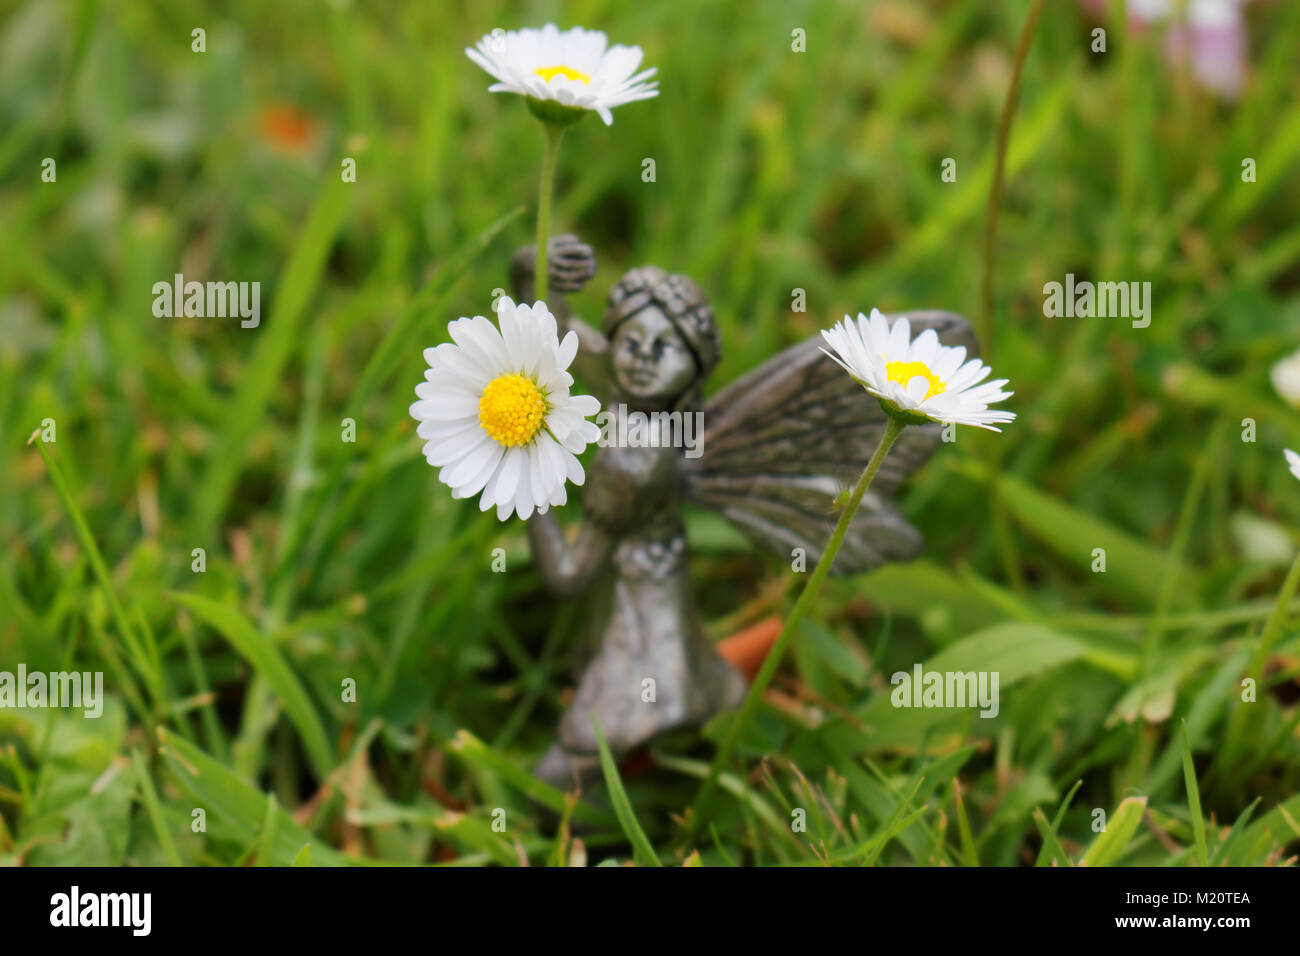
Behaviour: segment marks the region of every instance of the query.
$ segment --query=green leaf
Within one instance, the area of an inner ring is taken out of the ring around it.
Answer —
[[[1100,591],[1146,607],[1155,603],[1161,582],[1171,570],[1182,584],[1173,604],[1186,603],[1186,596],[1199,591],[1204,584],[1200,573],[1183,565],[1170,569],[1167,555],[1133,535],[1061,501],[1012,475],[1001,474],[996,486],[998,496],[1008,512],[1026,532],[1056,551],[1061,557],[1089,575],[1093,586]],[[959,466],[963,472],[976,480],[987,481],[990,474],[985,466],[973,460],[965,460]],[[1093,551],[1099,547],[1105,550],[1106,572],[1092,573]]]
[[[132,773],[116,773],[97,792],[91,792],[98,781],[86,772],[64,768],[51,772],[51,786],[59,787],[59,793],[42,798],[42,805],[51,808],[46,814],[24,821],[20,836],[33,847],[25,859],[32,866],[118,867],[125,862],[130,831],[130,811],[133,788]],[[73,794],[78,798],[65,803]]]
[[[997,623],[1005,618],[1003,611],[980,592],[946,568],[931,561],[919,560],[904,564],[889,563],[855,579],[855,587],[874,605],[919,618],[939,619],[953,627],[968,632]]]
[[[1084,642],[1039,625],[1014,622],[993,626],[950,644],[921,665],[924,672],[995,672],[999,675],[998,686],[999,695],[1018,682],[1074,660],[1087,659],[1096,662],[1099,658]],[[859,714],[859,719],[870,727],[873,746],[890,746],[916,743],[926,728],[959,714],[978,715],[978,703],[963,711],[950,708],[894,707],[890,693],[882,693],[875,696]]]

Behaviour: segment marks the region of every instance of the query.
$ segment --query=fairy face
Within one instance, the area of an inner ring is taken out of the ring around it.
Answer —
[[[665,408],[686,391],[697,377],[697,367],[689,348],[672,322],[659,307],[650,304],[619,325],[611,342],[611,360],[615,378],[620,390],[628,397],[650,407]]]

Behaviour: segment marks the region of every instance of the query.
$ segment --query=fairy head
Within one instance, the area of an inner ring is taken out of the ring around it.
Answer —
[[[685,409],[699,403],[701,385],[720,359],[720,338],[711,307],[699,287],[685,275],[670,275],[653,265],[630,270],[611,290],[603,328],[609,340],[611,369],[615,386],[629,402],[646,410]]]

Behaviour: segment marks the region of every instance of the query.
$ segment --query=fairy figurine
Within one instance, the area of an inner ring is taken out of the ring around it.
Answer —
[[[694,280],[649,266],[631,269],[613,287],[600,331],[573,314],[561,293],[578,291],[596,272],[591,248],[567,234],[548,241],[549,306],[562,328],[577,331],[580,347],[575,370],[606,408],[625,412],[702,414],[703,430],[695,457],[662,442],[604,446],[593,456],[582,492],[583,521],[567,535],[550,512],[529,517],[527,527],[535,563],[546,586],[560,598],[586,597],[587,636],[596,652],[587,664],[553,743],[536,768],[537,776],[562,786],[587,777],[599,766],[593,716],[615,755],[622,755],[669,728],[701,724],[719,712],[739,706],[747,688],[743,676],[717,654],[693,611],[683,508],[687,501],[722,514],[760,545],[790,560],[801,554],[809,565],[818,561],[836,520],[834,498],[858,476],[884,430],[885,416],[820,348],[820,338],[792,346],[704,402],[703,385],[721,357],[721,342],[712,309]],[[906,428],[890,453],[856,516],[832,570],[839,574],[857,574],[886,561],[909,561],[921,549],[921,537],[888,499],[906,476],[921,466],[942,440],[939,425]],[[945,344],[976,348],[969,322],[948,311],[909,312],[913,329],[933,328]],[[532,300],[534,255],[532,246],[519,250],[511,263],[511,282],[518,301]]]

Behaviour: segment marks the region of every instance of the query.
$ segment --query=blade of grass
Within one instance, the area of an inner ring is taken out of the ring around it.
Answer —
[[[1113,865],[1120,859],[1140,824],[1147,805],[1147,797],[1126,797],[1119,805],[1108,821],[1104,830],[1097,836],[1080,861],[1079,865],[1096,867]]]
[[[152,672],[147,658],[137,640],[125,610],[112,583],[107,567],[81,510],[76,503],[63,472],[35,432],[29,442],[35,444],[58,495],[71,520],[78,539],[89,562],[95,577],[104,593],[119,634],[136,667],[153,685]],[[131,678],[114,651],[105,655],[115,671],[123,693],[145,723],[153,724],[153,716]]]
[[[1229,831],[1228,835],[1217,847],[1210,861],[1210,867],[1216,867],[1222,865],[1227,858],[1229,851],[1240,834],[1246,827],[1250,818],[1262,799],[1257,796],[1238,816]]]
[[[160,846],[170,865],[174,867],[183,867],[183,863],[162,813],[157,794],[146,763],[141,753],[137,750],[132,753],[132,760],[142,796]]]
[[[521,768],[517,762],[495,750],[467,730],[461,728],[449,742],[449,752],[469,765],[488,770],[496,774],[509,785],[529,798],[558,813],[565,813],[567,798],[565,792],[540,780]],[[579,801],[573,810],[573,819],[599,826],[612,826],[618,821],[608,813]]]
[[[1036,806],[1033,810],[1031,817],[1043,840],[1043,846],[1035,862],[1035,866],[1045,866],[1050,862],[1054,862],[1062,866],[1072,866],[1071,861],[1059,841],[1055,826],[1049,823],[1041,808]]]
[[[408,353],[414,333],[419,330],[421,320],[431,313],[440,314],[452,288],[475,259],[506,226],[523,214],[525,207],[519,206],[497,219],[472,240],[462,245],[450,259],[439,267],[434,275],[407,306],[373,352],[349,398],[349,412],[359,421],[366,402],[402,356]],[[323,489],[301,513],[300,523],[302,527],[315,529],[308,542],[303,560],[306,566],[314,570],[320,565],[320,556],[342,531],[334,514],[343,483],[344,471],[353,460],[352,456],[340,455],[334,459],[328,475],[319,487]],[[357,489],[352,501],[360,500],[363,489]],[[345,501],[344,514],[350,510]]]
[[[832,854],[831,859],[837,862],[847,862],[865,855],[868,861],[862,865],[874,865],[874,862],[889,843],[919,820],[930,807],[924,804],[906,815],[891,822],[879,832],[859,845],[848,850]]]
[[[278,801],[273,793],[267,793],[266,804],[256,856],[256,867],[272,866],[274,849],[278,830],[279,810]]]
[[[963,864],[968,867],[978,867],[980,864],[964,803],[960,782],[958,778],[954,777],[952,782],[954,801],[958,823],[961,848],[961,857]]]
[[[243,452],[261,420],[299,337],[297,328],[320,282],[328,256],[348,210],[351,190],[339,180],[322,189],[299,235],[284,270],[266,326],[252,330],[260,335],[252,358],[241,374],[241,385],[228,412],[208,460],[209,466],[191,500],[196,504],[191,526],[200,541],[214,538],[217,521],[224,512],[244,460]]]
[[[634,857],[641,865],[660,866],[660,861],[638,821],[625,791],[614,760],[598,723],[593,714],[592,722],[599,746],[601,768],[616,815],[623,830],[633,847]]]
[[[884,838],[877,840],[868,840],[862,846],[870,848],[861,863],[862,866],[873,866],[888,843],[899,833],[903,832],[907,827],[900,822],[906,818],[908,827],[919,814],[914,814],[910,817],[905,816],[924,780],[924,777],[918,777],[907,792],[898,801],[891,815],[876,836]]]
[[[718,784],[721,789],[746,802],[756,815],[769,827],[772,834],[779,834],[797,846],[798,842],[790,828],[789,823],[778,814],[769,803],[751,789],[746,787],[732,773],[719,773]],[[656,764],[702,781],[708,774],[710,766],[707,762],[655,752],[653,756]]]
[[[315,708],[299,680],[274,644],[236,610],[206,597],[168,590],[168,595],[225,637],[268,683],[280,700],[290,720],[298,730],[313,771],[319,780],[324,780],[333,768],[334,759],[329,740]]]
[[[1200,797],[1185,720],[1180,722],[1180,732],[1182,740],[1182,757],[1184,777],[1195,843],[1196,855],[1199,865],[1204,867],[1210,864]]]
[[[1067,793],[1050,825],[1050,830],[1053,840],[1056,840],[1056,836],[1070,804],[1074,796],[1082,784],[1082,780],[1077,780]],[[1041,866],[1046,865],[1049,850],[1046,841],[1036,860],[1035,866]],[[1074,865],[1061,847],[1060,853],[1065,865]],[[1060,847],[1058,841],[1056,846]]]
[[[1081,571],[1090,571],[1094,548],[1104,548],[1108,572],[1091,576],[1096,587],[1119,598],[1149,606],[1155,602],[1160,585],[1170,574],[1183,584],[1170,600],[1173,605],[1184,604],[1191,595],[1200,592],[1204,583],[1201,574],[1181,564],[1173,570],[1165,570],[1172,558],[1131,534],[1078,509],[1010,474],[998,475],[997,493],[1005,502],[1009,514],[1027,533],[1045,543]],[[953,464],[954,469],[977,481],[991,481],[990,468],[975,459],[965,459]]]

